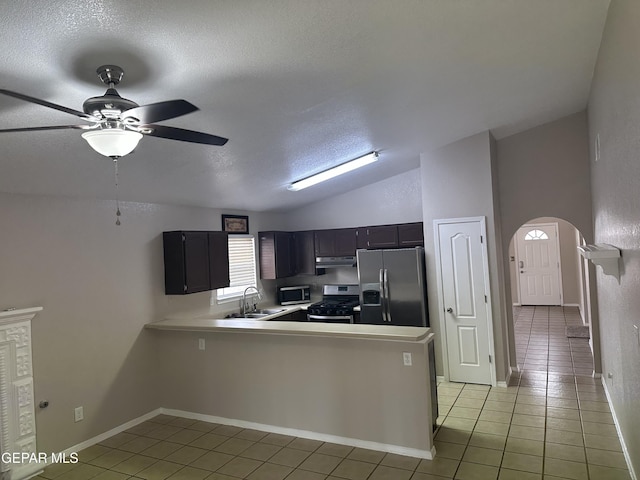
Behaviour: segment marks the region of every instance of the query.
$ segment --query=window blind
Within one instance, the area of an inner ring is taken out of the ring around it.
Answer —
[[[228,240],[229,252],[229,264],[230,286],[217,290],[217,299],[222,300],[234,298],[241,296],[246,288],[250,286],[256,286],[256,273],[255,242],[253,236],[244,236],[230,235]]]

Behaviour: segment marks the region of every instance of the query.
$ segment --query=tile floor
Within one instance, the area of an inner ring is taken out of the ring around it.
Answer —
[[[600,480],[630,479],[613,420],[600,379],[592,379],[592,359],[587,339],[566,337],[565,326],[581,324],[578,309],[563,307],[523,307],[514,309],[516,351],[521,371],[506,389],[467,384],[441,383],[438,387],[440,415],[437,422],[440,426],[435,438],[437,458],[422,469],[444,478],[505,480],[552,479]]]
[[[139,478],[149,480],[235,480],[242,478],[253,480],[471,480],[585,479],[589,480],[630,479],[600,381],[592,378],[587,339],[566,339],[564,325],[576,322],[575,309],[548,307],[524,307],[516,310],[517,354],[523,370],[508,388],[496,388],[467,384],[442,383],[438,385],[440,416],[435,442],[438,456],[431,461],[169,416],[162,415],[81,451],[79,464],[59,464],[48,467],[38,478],[53,480],[119,480]]]

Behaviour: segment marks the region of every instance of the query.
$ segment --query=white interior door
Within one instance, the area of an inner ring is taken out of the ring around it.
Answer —
[[[534,224],[521,226],[516,235],[516,258],[519,281],[520,305],[562,305],[561,292],[559,250],[557,228],[557,224]]]
[[[486,238],[484,220],[444,223],[437,221],[436,240],[441,288],[441,297],[444,319],[444,346],[450,381],[485,384],[493,384],[495,375],[491,357],[493,353],[492,329],[490,317],[488,267],[486,248],[483,238]]]

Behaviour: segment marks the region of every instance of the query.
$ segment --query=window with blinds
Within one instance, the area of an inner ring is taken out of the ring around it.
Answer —
[[[223,288],[217,290],[217,301],[226,300],[241,297],[248,286],[257,286],[256,271],[255,246],[254,237],[250,236],[229,235],[228,243],[229,249],[229,264],[230,286]]]

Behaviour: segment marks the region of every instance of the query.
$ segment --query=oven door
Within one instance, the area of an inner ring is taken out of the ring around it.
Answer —
[[[308,314],[307,317],[310,322],[336,323],[354,323],[354,319],[353,315],[326,315]]]

